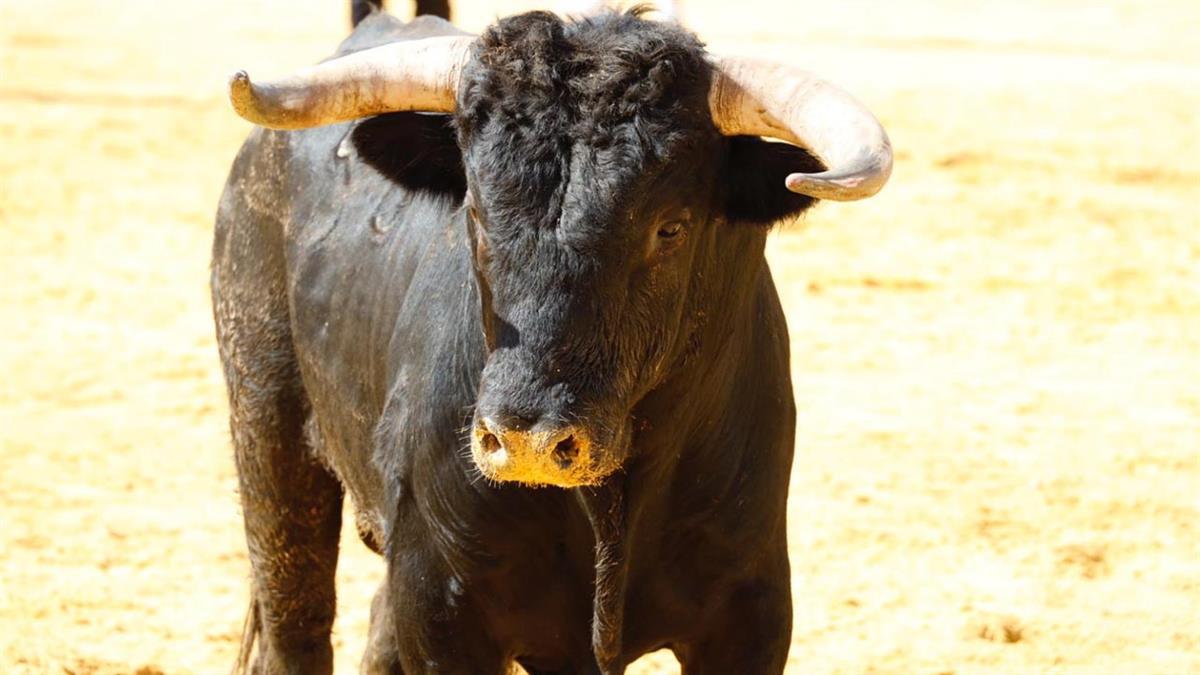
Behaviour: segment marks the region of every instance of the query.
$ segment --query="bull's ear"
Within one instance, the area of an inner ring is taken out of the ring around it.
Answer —
[[[410,190],[449,196],[460,202],[465,194],[466,184],[461,155],[449,115],[408,112],[396,112],[381,115],[361,121],[352,132],[352,139],[359,156],[368,164],[393,181]]]
[[[785,187],[785,179],[790,173],[823,171],[825,167],[812,155],[804,149],[783,143],[769,142],[752,136],[737,136],[729,138],[724,175],[728,188],[725,217],[730,221],[769,226],[781,221],[794,218],[814,204],[816,200],[811,197],[794,193]]]

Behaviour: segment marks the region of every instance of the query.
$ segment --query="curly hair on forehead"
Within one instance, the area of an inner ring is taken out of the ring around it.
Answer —
[[[474,58],[464,71],[456,117],[460,132],[468,137],[491,121],[507,126],[523,126],[544,137],[565,132],[600,140],[633,123],[639,136],[667,134],[689,113],[706,112],[706,94],[711,71],[702,43],[692,34],[675,25],[643,19],[647,7],[639,6],[624,12],[610,12],[576,21],[565,21],[548,12],[536,11],[503,19],[485,31],[477,42]]]

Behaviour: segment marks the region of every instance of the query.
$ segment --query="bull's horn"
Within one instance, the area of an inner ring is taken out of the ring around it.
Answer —
[[[713,82],[708,96],[714,124],[724,135],[753,135],[773,137],[809,149],[829,170],[818,173],[792,173],[786,179],[786,186],[790,191],[823,199],[850,201],[866,198],[878,192],[887,181],[892,169],[892,151],[887,134],[876,118],[861,104],[843,90],[804,71],[768,62],[742,58],[715,58]]]
[[[389,44],[339,57],[302,70],[288,77],[261,83],[252,82],[245,71],[239,71],[230,78],[229,97],[237,114],[255,124],[277,129],[300,129],[341,122],[388,112],[404,111],[453,112],[460,73],[473,38],[456,36],[430,38]]]

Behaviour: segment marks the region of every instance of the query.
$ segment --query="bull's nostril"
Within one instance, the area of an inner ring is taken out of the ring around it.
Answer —
[[[496,435],[490,432],[483,434],[480,442],[483,449],[486,453],[491,454],[503,448],[502,445]]]
[[[578,457],[580,449],[578,444],[574,436],[570,436],[558,442],[555,447],[553,453],[553,457],[556,463],[560,468],[565,469],[570,467]]]

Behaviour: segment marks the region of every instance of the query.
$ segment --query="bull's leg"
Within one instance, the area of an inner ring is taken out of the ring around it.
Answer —
[[[443,557],[438,553],[420,545],[433,539],[432,534],[425,527],[411,528],[418,515],[402,507],[403,514],[390,534],[396,541],[385,547],[388,558],[388,570],[385,588],[386,598],[377,597],[378,609],[390,612],[399,660],[406,673],[439,673],[471,675],[503,675],[510,672],[510,661],[489,635],[484,622],[469,594],[448,568]],[[396,542],[414,542],[410,546]]]
[[[303,430],[308,407],[292,346],[282,271],[281,245],[270,239],[275,229],[255,222],[239,229],[220,220],[213,269],[213,294],[218,338],[230,402],[231,426],[247,543],[252,569],[253,606],[246,650],[258,639],[258,655],[252,670],[260,674],[332,672],[331,627],[335,610],[334,583],[342,498],[340,484],[312,455]]]
[[[467,596],[467,591],[448,568],[441,554],[427,545],[433,538],[410,502],[399,508],[390,535],[396,538],[394,545],[386,548],[384,554],[388,559],[388,573],[372,600],[368,643],[360,667],[362,675],[402,675],[406,673],[437,673],[483,675],[501,675],[510,672],[508,658],[489,636],[475,605]]]
[[[335,611],[335,576],[342,496],[339,482],[312,458],[301,434],[303,407],[297,394],[277,390],[248,405],[245,399],[257,399],[262,393],[257,384],[234,396],[234,440],[246,537],[252,566],[252,588],[259,618],[259,655],[253,671],[267,675],[279,673],[328,673],[332,671],[330,633]]]
[[[334,583],[342,498],[340,484],[311,455],[302,435],[304,405],[294,377],[284,382],[258,379],[251,371],[231,381],[232,426],[246,538],[252,567],[252,592],[258,618],[258,657],[252,671],[265,675],[301,673],[328,673],[332,671],[331,628],[335,610]]]
[[[461,586],[451,580],[438,564],[426,564],[424,552],[407,551],[404,562],[389,563],[388,578],[377,591],[372,602],[368,643],[360,668],[361,675],[398,675],[427,672],[481,675],[500,675],[510,672],[508,659],[489,638],[470,604],[459,595]]]
[[[370,624],[367,648],[362,661],[360,672],[364,675],[403,675],[392,612],[388,604],[388,594],[386,582],[377,591],[372,602],[370,617]]]
[[[783,672],[790,644],[792,615],[789,581],[785,576],[781,579],[763,580],[743,584],[734,590],[724,607],[718,614],[721,618],[716,625],[708,626],[704,636],[679,650],[677,654],[683,666],[683,675],[697,675],[739,673],[750,675],[778,674]]]

